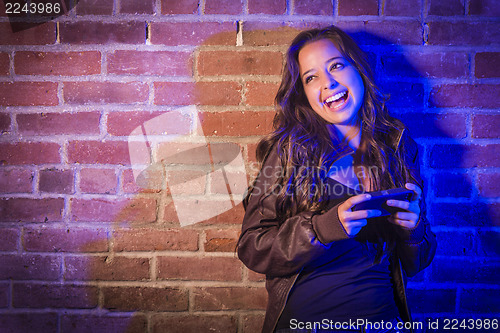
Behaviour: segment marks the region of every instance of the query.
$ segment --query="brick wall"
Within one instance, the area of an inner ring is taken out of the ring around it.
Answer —
[[[379,82],[391,96],[391,110],[405,121],[421,147],[429,216],[440,243],[432,266],[409,281],[409,297],[416,318],[466,318],[492,317],[500,313],[498,280],[500,208],[499,193],[499,158],[500,6],[495,0],[198,0],[106,0],[98,1],[82,0],[71,12],[54,20],[13,34],[2,6],[0,15],[0,332],[259,332],[267,299],[262,276],[245,269],[234,254],[243,212],[237,196],[228,196],[228,191],[240,195],[246,184],[240,180],[255,176],[254,150],[259,138],[270,130],[273,97],[279,83],[284,50],[299,29],[335,23],[350,32],[370,55]]]

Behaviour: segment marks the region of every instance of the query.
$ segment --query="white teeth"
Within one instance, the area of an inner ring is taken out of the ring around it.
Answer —
[[[330,97],[325,100],[325,103],[328,103],[333,102],[343,97],[347,92],[348,91],[342,91],[344,92],[340,92]]]

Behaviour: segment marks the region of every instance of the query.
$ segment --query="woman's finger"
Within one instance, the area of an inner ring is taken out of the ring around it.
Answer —
[[[390,216],[388,219],[389,222],[394,224],[405,228],[410,229],[414,228],[416,226],[417,222],[415,219],[408,219],[410,220],[398,218],[394,216]]]
[[[421,194],[422,196],[422,191],[419,186],[416,185],[412,183],[406,183],[405,186],[407,189],[412,191],[416,194],[411,198],[413,199],[410,201],[416,201],[420,200]]]
[[[379,216],[381,215],[381,211],[379,210],[358,210],[360,211],[346,212],[345,216],[347,221],[353,221],[362,219],[366,219]]]
[[[349,210],[354,206],[360,203],[367,201],[371,198],[371,195],[367,194],[360,194],[362,195],[358,195],[351,197],[344,202],[344,203],[339,206],[340,207],[345,210]]]
[[[405,210],[409,210],[410,206],[410,204],[408,201],[394,200],[387,200],[387,205],[390,206],[400,208]]]
[[[353,228],[360,228],[364,227],[367,223],[367,220],[365,219],[360,219],[362,220],[358,220],[349,222],[350,227]]]
[[[407,221],[416,221],[418,217],[417,215],[411,212],[397,212],[394,214],[394,218],[397,219]]]
[[[362,228],[367,224],[367,220],[359,220],[352,222],[348,223],[348,233],[350,237],[354,236],[359,233]]]

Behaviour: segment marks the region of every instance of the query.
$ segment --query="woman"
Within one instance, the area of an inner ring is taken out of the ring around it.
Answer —
[[[281,84],[276,97],[277,112],[274,121],[274,131],[259,142],[256,155],[263,167],[244,201],[246,210],[238,246],[238,254],[243,263],[252,270],[266,275],[266,286],[269,295],[263,332],[337,332],[343,331],[368,332],[396,332],[397,321],[410,321],[404,290],[406,276],[412,276],[429,265],[434,255],[436,243],[426,218],[416,143],[410,138],[402,123],[388,114],[383,96],[375,85],[365,56],[353,40],[337,27],[303,31],[294,39],[288,51]],[[382,218],[380,209],[353,210],[354,206],[371,199],[366,192],[404,187],[414,192],[411,201],[390,200],[386,203],[397,211]],[[395,327],[387,331],[388,323]]]

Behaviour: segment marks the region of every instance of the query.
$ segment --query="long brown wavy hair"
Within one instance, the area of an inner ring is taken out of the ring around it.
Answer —
[[[351,37],[334,25],[323,29],[313,29],[301,32],[295,38],[288,49],[280,87],[275,98],[276,112],[273,123],[273,131],[259,142],[257,149],[257,159],[261,164],[276,144],[281,164],[281,175],[277,178],[274,190],[278,192],[277,212],[280,216],[285,218],[303,211],[319,212],[326,208],[326,192],[321,190],[335,157],[345,142],[336,138],[328,128],[328,123],[313,111],[306,97],[299,73],[298,53],[306,44],[326,38],[333,43],[347,61],[354,66],[362,78],[364,86],[364,100],[358,114],[361,124],[361,143],[354,156],[354,165],[369,167],[370,190],[378,190],[401,187],[407,182],[414,180],[407,167],[404,157],[404,147],[397,147],[404,126],[402,122],[389,115],[386,105],[386,98],[375,84],[371,70],[365,54]]]

